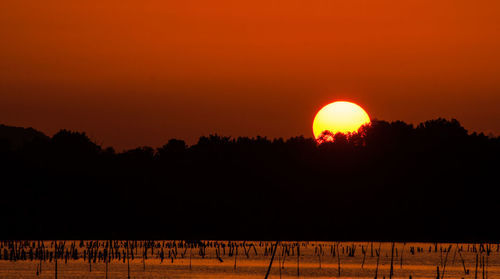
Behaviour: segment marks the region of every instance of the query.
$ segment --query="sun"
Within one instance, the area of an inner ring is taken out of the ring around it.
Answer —
[[[318,139],[324,131],[328,131],[334,134],[339,133],[349,133],[357,131],[364,124],[370,123],[370,119],[365,110],[355,103],[343,101],[336,101],[325,106],[320,110],[319,110],[314,119],[313,124],[313,133],[316,139]]]

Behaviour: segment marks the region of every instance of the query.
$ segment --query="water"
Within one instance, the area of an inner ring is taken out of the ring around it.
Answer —
[[[274,259],[269,278],[329,278],[338,277],[340,263],[340,278],[374,278],[376,273],[379,279],[390,277],[391,261],[393,272],[392,278],[437,278],[438,270],[441,278],[492,278],[500,278],[500,253],[498,244],[465,244],[395,243],[393,248],[393,243],[349,242],[281,242],[278,246]],[[57,278],[106,278],[106,265],[108,278],[126,278],[130,272],[130,278],[242,278],[249,279],[264,278],[270,262],[275,242],[255,242],[203,241],[202,245],[185,243],[181,241],[130,242],[129,250],[125,241],[112,241],[113,252],[104,257],[109,251],[110,243],[105,241],[58,241]],[[54,242],[44,241],[42,250],[40,242],[1,242],[0,278],[55,278],[55,260],[49,256],[54,254]],[[89,251],[97,258],[88,260]],[[300,247],[300,257],[297,256],[297,247]],[[31,261],[30,248],[33,256]],[[129,253],[127,264],[127,249]]]

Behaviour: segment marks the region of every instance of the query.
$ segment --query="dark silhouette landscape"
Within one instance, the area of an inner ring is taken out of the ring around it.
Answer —
[[[318,145],[313,138],[297,137],[288,139],[246,138],[232,138],[213,135],[202,137],[191,147],[181,140],[171,139],[161,148],[141,147],[121,152],[99,146],[87,137],[85,133],[62,130],[50,138],[33,129],[0,126],[0,166],[2,199],[0,203],[1,239],[152,239],[345,240],[438,241],[498,241],[497,217],[499,212],[496,191],[499,184],[500,156],[500,138],[469,132],[455,120],[435,119],[415,126],[401,122],[374,121],[354,135],[329,135],[336,140]]]

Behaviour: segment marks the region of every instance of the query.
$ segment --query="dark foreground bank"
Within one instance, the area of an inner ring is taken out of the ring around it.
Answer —
[[[496,228],[499,211],[496,189],[499,185],[500,153],[500,139],[468,132],[456,121],[437,119],[420,124],[416,127],[400,122],[376,121],[354,136],[336,135],[333,143],[318,144],[312,139],[300,137],[287,139],[202,137],[197,144],[188,147],[182,140],[171,140],[161,148],[143,147],[119,153],[110,148],[104,149],[91,141],[85,134],[63,130],[50,138],[34,130],[0,126],[0,169],[2,198],[0,202],[1,239],[132,239],[253,239],[336,240],[489,241],[499,240],[500,231]]]

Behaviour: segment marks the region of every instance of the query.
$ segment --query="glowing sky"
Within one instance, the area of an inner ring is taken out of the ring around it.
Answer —
[[[85,131],[99,143],[124,148],[145,145],[159,146],[174,136],[193,143],[198,136],[216,132],[223,135],[285,137],[303,134],[312,137],[311,126],[314,115],[323,105],[338,99],[350,100],[362,106],[372,119],[399,120],[415,123],[437,117],[456,117],[469,130],[500,134],[500,1],[494,0],[404,0],[326,0],[322,1],[272,0],[235,1],[231,0],[200,1],[132,0],[1,0],[0,8],[0,123],[19,126],[32,126],[50,135],[62,128]]]

